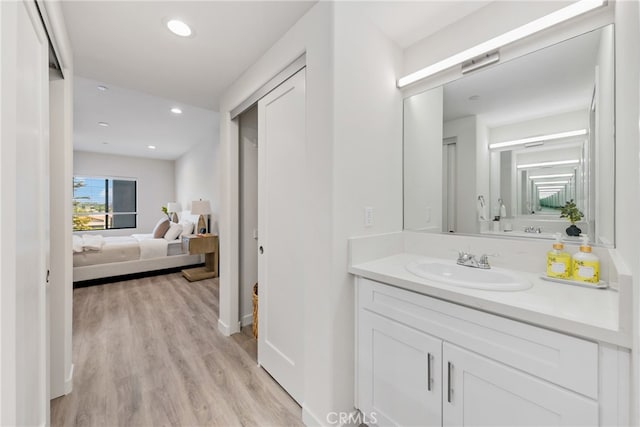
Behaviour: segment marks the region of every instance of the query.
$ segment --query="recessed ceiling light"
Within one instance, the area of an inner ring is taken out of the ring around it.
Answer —
[[[103,85],[98,85],[97,88],[98,90],[103,91],[103,92],[108,90],[109,88],[107,86]]]
[[[181,109],[177,107],[172,107],[170,111],[175,114],[182,114],[182,110]]]
[[[105,141],[101,143],[104,145],[108,145],[109,143]]]
[[[166,24],[169,30],[175,34],[182,37],[188,37],[192,34],[192,30],[187,24],[180,20],[174,19],[170,19]]]
[[[478,95],[473,95],[468,98],[469,101],[476,101],[480,99],[480,96]]]
[[[152,145],[148,145],[147,148],[153,150],[157,149],[156,148],[156,146]]]
[[[98,122],[98,125],[104,127],[108,127],[110,126],[109,123],[105,122]]]

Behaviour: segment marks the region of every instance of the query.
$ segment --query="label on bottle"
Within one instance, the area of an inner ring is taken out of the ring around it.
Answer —
[[[570,276],[570,257],[566,254],[548,254],[547,259],[547,276],[555,278],[568,279]]]
[[[577,260],[573,259],[573,280],[590,283],[599,283],[599,261],[589,261]]]

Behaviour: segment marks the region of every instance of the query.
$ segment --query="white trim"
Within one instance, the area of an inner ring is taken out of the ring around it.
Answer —
[[[242,317],[240,323],[242,327],[250,325],[253,323],[253,314],[251,313],[243,316]]]
[[[232,334],[240,332],[240,322],[235,323],[235,328],[232,329],[231,327],[223,322],[222,319],[218,319],[218,330],[225,336],[231,336]]]
[[[65,395],[67,395],[71,393],[73,389],[73,384],[74,366],[76,366],[72,363],[68,374],[66,378],[65,379],[64,391]]]

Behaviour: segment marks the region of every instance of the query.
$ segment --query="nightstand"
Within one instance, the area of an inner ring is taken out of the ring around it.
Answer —
[[[195,281],[217,277],[218,275],[218,235],[207,234],[205,235],[186,235],[182,237],[182,242],[184,251],[190,254],[205,254],[205,266],[182,270],[183,276],[190,281]]]

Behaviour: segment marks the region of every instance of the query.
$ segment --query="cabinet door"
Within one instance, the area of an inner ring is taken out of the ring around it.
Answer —
[[[440,426],[442,422],[441,409],[442,371],[442,341],[399,323],[363,310],[359,314],[359,348],[358,355],[359,408],[370,424],[382,426]]]
[[[443,343],[443,426],[598,426],[598,407],[597,402],[554,385],[448,343]]]

